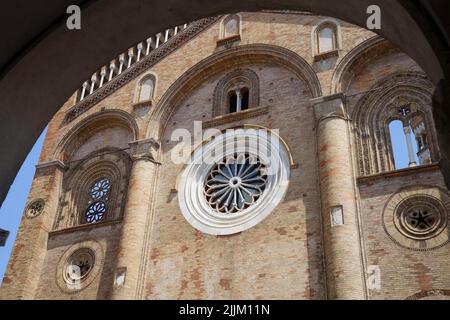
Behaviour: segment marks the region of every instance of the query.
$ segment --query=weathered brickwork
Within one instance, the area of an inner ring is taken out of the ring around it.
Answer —
[[[67,112],[77,102],[75,93],[57,113],[50,123],[28,202],[38,199],[46,201],[43,212],[32,219],[24,213],[12,256],[0,292],[0,298],[11,299],[394,299],[446,298],[450,289],[450,279],[445,269],[450,252],[448,243],[431,250],[413,250],[400,246],[389,237],[383,225],[383,213],[390,198],[406,188],[412,196],[434,188],[443,194],[442,202],[448,197],[438,165],[439,151],[432,153],[432,165],[391,172],[376,171],[368,176],[361,176],[360,166],[371,159],[385,159],[382,152],[391,146],[377,146],[372,126],[361,128],[354,120],[370,116],[371,110],[364,110],[365,102],[373,100],[378,84],[400,73],[425,78],[419,66],[396,48],[371,32],[341,21],[301,13],[241,13],[240,35],[224,40],[218,38],[223,28],[220,18],[148,69],[70,121],[65,121]],[[270,215],[254,227],[232,235],[220,236],[209,235],[193,228],[183,216],[179,204],[180,176],[185,168],[184,164],[174,163],[172,156],[175,151],[183,154],[186,160],[204,140],[197,136],[192,146],[184,147],[175,139],[177,129],[183,129],[194,137],[197,122],[204,122],[204,128],[227,129],[245,126],[276,130],[287,146],[291,158],[289,184],[284,198]],[[91,226],[79,218],[95,200],[73,200],[79,190],[89,190],[89,186],[72,179],[78,171],[97,174],[96,170],[107,175],[114,187],[114,200],[101,200],[118,208],[112,218]],[[251,97],[250,109],[228,115],[216,105],[224,100],[217,92],[232,72],[248,78],[251,86],[258,86],[259,97]],[[95,255],[95,263],[78,289],[69,289],[64,279],[66,259],[78,249],[90,248]],[[317,57],[314,30],[322,21],[336,21],[339,25],[338,50]],[[138,103],[139,85],[145,74],[153,74],[155,81],[153,95],[149,102]],[[372,288],[368,283],[370,266],[379,267],[381,283],[379,288]],[[401,97],[421,97],[427,93],[397,83]],[[334,206],[343,206],[343,225],[332,225],[330,213]],[[392,88],[383,88],[388,95]]]

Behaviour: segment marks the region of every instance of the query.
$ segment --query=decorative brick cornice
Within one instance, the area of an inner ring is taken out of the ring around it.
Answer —
[[[269,109],[268,105],[263,107],[253,108],[243,111],[228,114],[219,116],[206,121],[202,125],[203,129],[205,129],[223,125],[229,123],[242,120],[251,118],[263,115],[269,113]]]
[[[139,62],[127,69],[121,74],[117,76],[101,88],[97,89],[94,93],[83,100],[79,102],[67,111],[65,116],[64,123],[66,124],[72,121],[80,115],[88,110],[100,101],[134,79],[139,75],[148,69],[174,51],[180,46],[187,42],[218,20],[218,16],[203,19],[193,22],[190,26],[177,36],[172,38],[157,49],[153,51]]]

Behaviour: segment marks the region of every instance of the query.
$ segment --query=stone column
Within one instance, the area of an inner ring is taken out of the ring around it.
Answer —
[[[149,231],[151,216],[151,205],[153,189],[155,181],[157,165],[155,158],[155,153],[158,148],[158,144],[152,139],[130,142],[133,165],[131,171],[123,221],[123,224],[117,258],[117,268],[115,273],[114,286],[111,298],[120,300],[135,299],[139,299],[140,286],[143,275],[142,267],[144,263],[146,236]]]
[[[318,149],[319,172],[324,240],[324,253],[328,295],[328,299],[365,299],[364,275],[359,234],[359,221],[357,213],[355,177],[351,152],[351,143],[347,114],[345,108],[343,96],[339,94],[313,100],[316,122],[317,145]]]
[[[58,208],[63,176],[65,168],[64,164],[58,160],[38,165],[27,202],[27,206],[31,203],[39,199],[43,200],[43,205],[42,209],[38,215],[30,217],[27,214],[27,207],[25,209],[9,263],[4,277],[2,286],[0,290],[0,299],[33,299],[35,295],[40,278],[40,274],[47,250],[48,233],[52,230]]]
[[[417,165],[416,161],[415,160],[414,152],[411,137],[411,129],[409,125],[403,127],[404,132],[407,145],[409,161],[409,167],[413,167]]]
[[[236,92],[236,112],[240,112],[242,108],[242,98],[241,91],[242,90],[238,89],[234,92]]]

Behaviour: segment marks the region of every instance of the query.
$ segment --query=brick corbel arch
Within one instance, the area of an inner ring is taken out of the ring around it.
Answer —
[[[159,141],[172,114],[180,107],[179,102],[183,100],[193,89],[212,76],[220,72],[223,72],[232,68],[240,68],[251,63],[258,63],[267,62],[277,64],[283,66],[291,71],[298,76],[308,89],[310,98],[315,98],[321,96],[322,92],[319,80],[316,74],[310,65],[301,57],[296,53],[292,51],[278,46],[263,44],[250,44],[232,48],[218,52],[201,61],[187,71],[172,84],[152,111],[146,134],[146,138],[153,138],[157,141]]]

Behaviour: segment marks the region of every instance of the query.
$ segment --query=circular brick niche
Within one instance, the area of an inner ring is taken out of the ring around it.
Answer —
[[[425,188],[418,190],[404,190],[392,196],[385,207],[383,214],[383,226],[387,234],[394,242],[403,247],[414,250],[423,251],[435,249],[441,247],[449,242],[448,225],[448,213],[450,209],[449,195],[438,188]]]

